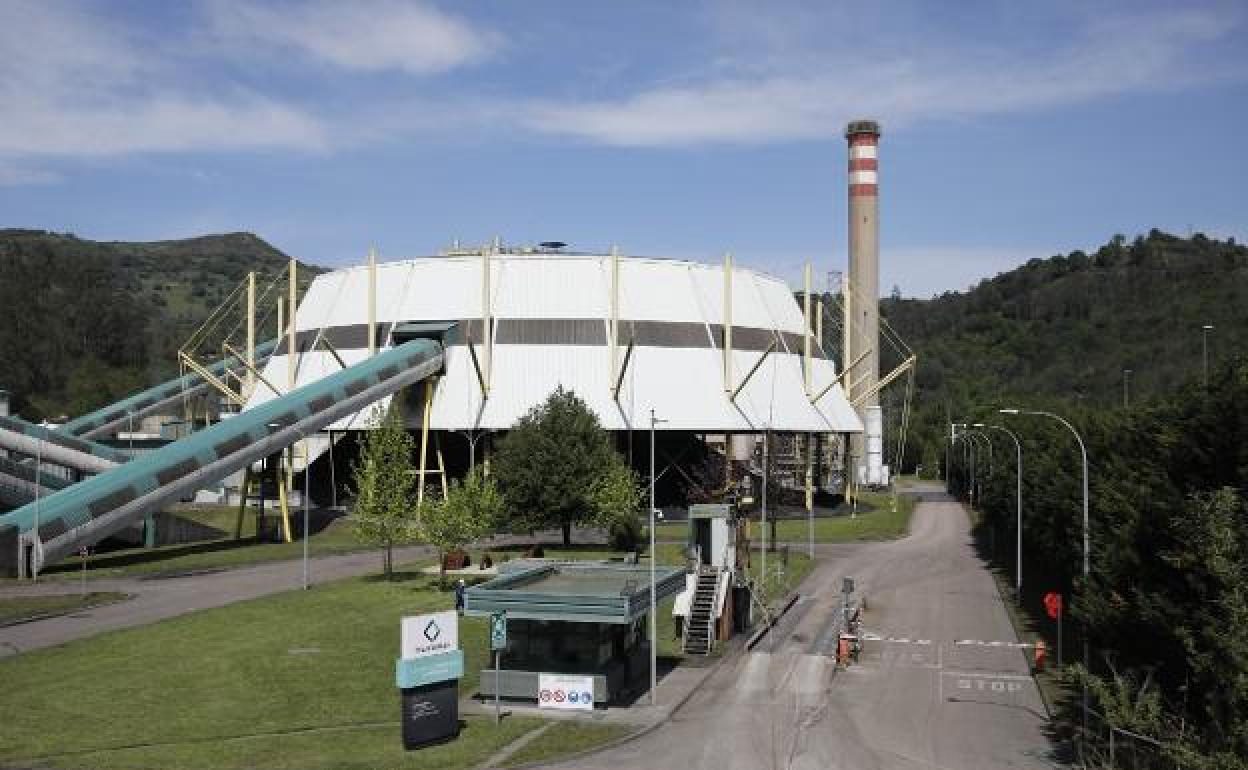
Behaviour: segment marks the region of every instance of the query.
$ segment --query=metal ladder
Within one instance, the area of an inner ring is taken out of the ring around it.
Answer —
[[[690,608],[686,621],[682,649],[686,654],[709,655],[715,642],[714,621],[714,607],[720,570],[716,567],[700,567]]]

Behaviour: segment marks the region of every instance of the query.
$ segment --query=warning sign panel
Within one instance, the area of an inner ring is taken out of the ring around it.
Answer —
[[[540,673],[537,697],[540,708],[571,710],[590,710],[594,709],[593,676]]]

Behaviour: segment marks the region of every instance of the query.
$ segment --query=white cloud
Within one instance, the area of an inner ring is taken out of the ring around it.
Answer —
[[[761,73],[743,62],[740,75],[717,74],[688,85],[656,87],[621,98],[577,103],[555,102],[530,104],[520,118],[527,127],[542,132],[575,136],[606,144],[628,146],[678,146],[694,144],[766,142],[836,136],[848,118],[871,115],[885,119],[890,127],[927,119],[956,119],[1073,104],[1126,92],[1163,88],[1223,73],[1196,72],[1184,59],[1203,44],[1227,35],[1235,26],[1233,18],[1211,10],[1182,10],[1099,21],[1084,25],[1074,42],[1045,51],[1017,51],[964,45],[909,47],[897,52],[856,50],[847,55],[813,57],[808,50],[793,50],[786,55],[794,65],[787,68],[773,50],[759,54],[768,63]]]
[[[316,0],[295,4],[260,3],[253,0],[222,0],[208,6],[215,31],[224,39],[249,46],[267,45],[290,49],[337,67],[360,72],[395,70],[419,75],[442,72],[484,59],[497,49],[502,40],[497,35],[476,28],[425,3],[394,0],[369,0],[365,2],[339,2],[335,0]]]
[[[170,62],[156,53],[157,47],[126,28],[59,4],[18,1],[0,4],[0,48],[7,58],[0,68],[0,103],[5,104],[5,117],[0,122],[0,153],[15,158],[38,156],[80,157],[156,151],[244,149],[280,146],[314,151],[326,145],[325,131],[319,121],[300,109],[240,88],[217,95],[179,83],[171,74]],[[29,171],[8,173],[9,184],[46,181],[48,175]]]

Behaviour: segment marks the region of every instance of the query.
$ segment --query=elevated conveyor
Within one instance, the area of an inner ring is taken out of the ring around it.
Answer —
[[[80,472],[93,474],[102,473],[130,460],[130,454],[96,442],[45,428],[11,416],[0,416],[0,448],[33,457],[41,456],[44,461]]]
[[[318,431],[349,414],[443,370],[444,359],[442,343],[428,339],[415,339],[286,394],[94,477],[0,517],[0,568],[12,568],[23,561],[24,549],[31,548],[30,564],[37,570],[102,539],[175,500],[215,482]]]
[[[95,411],[69,421],[58,430],[63,434],[91,439],[113,435],[122,430],[133,420],[174,407],[184,398],[200,395],[213,385],[198,373],[191,373],[140,392]],[[244,363],[232,355],[206,368],[209,373],[218,378],[224,377],[227,371],[239,371],[244,369]],[[264,361],[278,345],[277,340],[271,340],[256,347],[257,366]]]
[[[9,458],[0,457],[0,507],[13,508],[19,507],[33,501],[37,497],[45,497],[71,485],[70,480],[48,473],[36,473],[37,469],[33,464],[21,463]]]

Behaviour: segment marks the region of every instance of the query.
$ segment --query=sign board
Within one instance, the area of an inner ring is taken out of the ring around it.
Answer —
[[[1049,592],[1044,595],[1043,602],[1047,613],[1050,618],[1056,620],[1062,614],[1062,595],[1056,592]]]
[[[459,733],[458,706],[458,679],[450,680],[402,690],[401,712],[403,745],[407,751],[454,738]]]
[[[441,612],[401,618],[401,658],[407,660],[443,653],[458,649],[458,614],[453,610]]]
[[[505,612],[495,612],[490,614],[490,631],[491,651],[505,650],[507,645],[507,622]]]
[[[453,650],[447,652],[410,659],[399,659],[396,663],[396,684],[401,690],[449,680],[462,678],[464,669],[464,656],[462,650]]]
[[[541,673],[539,679],[538,704],[540,708],[567,710],[594,710],[594,689],[592,676]]]

